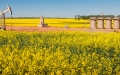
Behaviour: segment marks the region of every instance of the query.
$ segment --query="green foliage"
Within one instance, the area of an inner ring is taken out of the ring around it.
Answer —
[[[40,17],[6,17],[6,19],[40,19]],[[72,19],[74,18],[62,17],[43,17],[46,19]]]
[[[100,17],[104,17],[104,18],[108,17],[112,17],[112,18],[116,16],[112,15],[80,15],[82,16],[78,15],[74,15],[75,19],[75,20],[86,19],[90,19],[90,17],[98,17],[96,18]],[[119,14],[118,17],[120,16]]]
[[[0,38],[0,74],[5,75],[54,75],[119,75],[120,73],[120,33],[113,32],[107,33],[100,33],[76,32],[64,31],[66,32],[42,32],[44,33],[38,32],[21,32],[5,31],[1,31]]]

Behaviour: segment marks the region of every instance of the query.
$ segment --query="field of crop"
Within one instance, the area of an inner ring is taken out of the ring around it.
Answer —
[[[102,33],[98,32],[93,33],[87,32],[78,32],[76,31],[72,32],[68,31],[60,32],[25,32],[1,31],[0,36],[0,74],[5,75],[40,75],[38,74],[45,75],[120,75],[120,33],[114,32],[109,33],[107,32]]]
[[[54,19],[50,18],[52,19],[44,19],[45,23],[49,24],[48,25],[48,26],[53,27],[67,27],[65,26],[69,27],[76,28],[86,27],[90,27],[90,23],[89,20],[84,20],[80,19],[82,20],[68,19]],[[6,19],[6,25],[19,26],[38,26],[38,25],[40,21],[40,19]]]

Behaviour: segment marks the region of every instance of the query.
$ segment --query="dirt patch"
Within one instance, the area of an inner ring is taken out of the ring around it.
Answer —
[[[61,28],[47,27],[31,27],[17,26],[6,26],[6,30],[19,31],[38,31],[42,32],[53,31],[87,31],[91,32],[100,31],[105,31],[109,32],[114,31],[120,32],[120,29],[97,29],[83,28]]]

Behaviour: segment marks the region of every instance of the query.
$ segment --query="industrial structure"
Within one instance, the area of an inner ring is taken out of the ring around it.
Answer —
[[[45,24],[44,21],[44,17],[40,15],[40,24],[39,22],[38,27],[48,27],[48,24]]]
[[[12,10],[10,6],[8,5],[7,4],[7,9],[3,11],[0,12],[0,29],[5,30],[6,30],[5,19],[5,14],[8,10],[12,18]]]
[[[107,18],[101,17],[97,17],[99,18],[94,17],[90,17],[90,28],[93,29],[120,29],[120,17],[113,17],[115,18],[109,17],[105,17]]]

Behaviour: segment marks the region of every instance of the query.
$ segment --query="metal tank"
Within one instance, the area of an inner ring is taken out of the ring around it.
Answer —
[[[106,29],[112,29],[112,18],[111,17],[107,17],[106,19],[105,17],[106,23],[105,22]]]
[[[97,22],[96,21],[96,17],[90,17],[90,28],[92,29],[96,29],[97,28],[96,24]]]
[[[114,20],[113,24],[113,28],[116,29],[120,29],[120,17],[114,17],[113,20]]]
[[[98,23],[97,26],[98,29],[104,29],[104,17],[98,17],[97,20]]]

